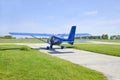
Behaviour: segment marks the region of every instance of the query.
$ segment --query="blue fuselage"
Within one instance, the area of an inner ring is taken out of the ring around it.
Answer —
[[[47,41],[49,44],[54,45],[60,45],[62,43],[62,39],[58,37],[54,36],[51,36]]]

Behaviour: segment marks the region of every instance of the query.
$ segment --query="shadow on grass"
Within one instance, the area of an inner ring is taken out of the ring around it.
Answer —
[[[5,49],[0,49],[0,51],[11,50],[21,50],[21,48],[3,48]]]
[[[13,50],[20,50],[27,51],[31,49],[32,48],[22,47],[20,48],[4,48],[0,49],[0,51]]]

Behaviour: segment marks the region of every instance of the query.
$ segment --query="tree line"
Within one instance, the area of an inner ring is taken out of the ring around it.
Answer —
[[[89,36],[79,37],[75,37],[75,39],[96,39],[109,40],[107,39],[114,40],[120,40],[120,35],[116,35],[108,36],[108,34],[103,34],[100,36]],[[6,35],[4,36],[0,36],[0,39],[15,39],[17,38],[10,35]]]
[[[16,38],[10,35],[6,35],[4,36],[0,36],[0,39],[16,39]]]
[[[108,34],[103,34],[100,36],[86,36],[80,37],[76,37],[76,39],[95,39],[106,40],[110,39],[111,40],[120,40],[120,35],[116,35],[108,36]]]

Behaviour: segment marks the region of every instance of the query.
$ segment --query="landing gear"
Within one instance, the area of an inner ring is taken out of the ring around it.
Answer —
[[[64,46],[61,46],[61,49],[64,49]]]
[[[54,48],[53,47],[53,45],[50,45],[50,49]]]
[[[53,45],[49,45],[51,46],[47,46],[46,49],[53,49]]]
[[[51,45],[46,47],[47,50],[52,49],[53,49],[53,46]],[[62,49],[64,49],[64,46],[59,47]]]
[[[47,50],[51,48],[49,47],[48,45],[46,48]]]

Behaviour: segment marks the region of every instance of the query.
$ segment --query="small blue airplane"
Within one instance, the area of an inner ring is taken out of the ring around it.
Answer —
[[[49,36],[51,37],[47,39],[47,43],[51,44],[49,45],[51,46],[47,46],[47,49],[52,49],[53,47],[53,45],[59,45],[63,43],[64,42],[66,42],[72,45],[74,44],[75,33],[76,31],[76,26],[72,26],[69,34],[59,34],[55,35],[51,34],[46,34],[32,33],[23,33],[13,32],[9,32],[9,34],[14,35],[18,35],[31,36],[35,38],[38,38],[35,36]],[[60,36],[68,36],[68,38],[57,37]],[[65,48],[63,47],[65,46],[61,46],[61,49]]]

